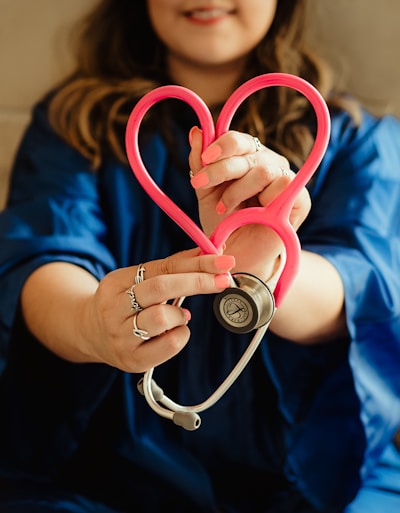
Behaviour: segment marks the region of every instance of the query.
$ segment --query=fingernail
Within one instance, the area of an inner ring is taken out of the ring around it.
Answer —
[[[204,163],[207,164],[214,162],[220,157],[222,153],[222,148],[218,145],[213,145],[211,146],[210,146],[202,153],[201,157]]]
[[[216,287],[218,288],[225,289],[229,287],[230,285],[230,279],[228,274],[217,274],[219,275],[215,275],[214,279]]]
[[[192,144],[193,139],[193,135],[196,130],[200,130],[199,129],[197,126],[193,126],[189,132],[188,137],[190,145]]]
[[[201,188],[209,183],[209,179],[207,173],[204,171],[197,173],[196,175],[191,178],[191,184],[195,190],[196,189]]]
[[[186,319],[186,323],[188,323],[191,319],[191,313],[188,309],[184,308],[182,308],[183,311],[185,315]]]
[[[216,207],[216,212],[221,215],[225,213],[226,213],[227,209],[221,199],[217,204]]]
[[[235,257],[230,255],[221,255],[216,258],[216,266],[218,269],[225,270],[229,270],[233,268],[235,264]]]

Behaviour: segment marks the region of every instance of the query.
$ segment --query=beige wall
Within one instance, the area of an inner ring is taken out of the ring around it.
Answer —
[[[340,74],[342,83],[346,89],[354,94],[372,111],[378,114],[391,113],[400,117],[400,66],[399,62],[400,42],[400,33],[398,27],[400,19],[400,0],[381,0],[377,2],[366,0],[310,0],[314,19],[313,32],[309,38],[331,63],[336,71]]]
[[[29,118],[31,106],[47,89],[55,81],[62,77],[65,71],[72,66],[68,43],[69,32],[74,22],[96,0],[0,0],[0,209],[4,202],[8,181],[8,174],[16,148]]]
[[[30,107],[54,81],[60,78],[71,65],[71,58],[68,49],[68,32],[74,21],[97,0],[0,0],[0,209],[6,193],[8,172],[19,140],[29,118]],[[312,13],[317,20],[310,39],[331,61],[340,74],[343,85],[360,98],[369,108],[377,113],[390,112],[400,117],[400,68],[398,56],[400,49],[400,36],[397,27],[400,16],[400,0],[382,0],[378,3],[365,0],[312,0]]]

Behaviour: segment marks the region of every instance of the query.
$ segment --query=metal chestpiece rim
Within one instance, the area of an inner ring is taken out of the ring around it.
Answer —
[[[240,334],[247,333],[264,325],[270,321],[275,311],[275,302],[273,294],[266,283],[255,275],[244,273],[239,273],[231,275],[237,287],[230,287],[215,296],[213,306],[215,316],[223,327],[232,332]]]

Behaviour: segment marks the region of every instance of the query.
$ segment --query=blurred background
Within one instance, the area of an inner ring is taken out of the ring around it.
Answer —
[[[31,107],[51,85],[72,68],[72,62],[68,40],[71,28],[76,20],[98,0],[0,0],[0,205],[2,209],[7,189],[9,172],[16,149],[24,129],[29,120]],[[340,85],[358,98],[368,109],[377,114],[390,113],[400,118],[400,67],[399,63],[400,39],[398,24],[400,17],[400,0],[381,0],[377,2],[362,0],[310,0],[310,13],[313,23],[309,36],[310,42],[332,65],[340,80]]]

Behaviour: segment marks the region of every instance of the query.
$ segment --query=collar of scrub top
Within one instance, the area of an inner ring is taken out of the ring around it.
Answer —
[[[185,87],[173,85],[162,86],[153,90],[140,99],[130,114],[127,125],[125,141],[128,160],[134,174],[143,188],[152,199],[193,241],[206,254],[221,254],[226,241],[235,230],[247,224],[261,224],[274,230],[281,239],[285,248],[281,258],[279,269],[268,283],[260,287],[261,279],[240,273],[237,280],[233,276],[231,293],[236,287],[241,294],[249,285],[248,280],[255,285],[268,304],[262,317],[263,323],[257,329],[247,349],[231,372],[209,398],[199,404],[191,406],[181,405],[167,398],[152,378],[154,369],[148,369],[137,386],[153,410],[160,415],[189,430],[197,429],[201,423],[199,413],[215,404],[234,382],[250,360],[268,328],[276,308],[280,306],[298,271],[301,246],[297,235],[289,220],[290,214],[297,196],[306,185],[318,167],[325,153],[330,138],[330,117],[326,103],[317,89],[302,78],[284,73],[269,73],[250,79],[233,92],[223,107],[215,125],[208,107],[200,97]],[[216,139],[228,130],[233,117],[240,105],[254,92],[272,86],[280,86],[292,88],[305,96],[313,107],[316,116],[317,128],[314,146],[305,162],[289,185],[266,207],[251,207],[236,211],[223,219],[209,238],[204,233],[198,225],[163,192],[151,177],[141,158],[138,140],[139,129],[144,116],[153,105],[159,101],[174,98],[186,102],[194,111],[198,117],[203,134],[203,150]],[[252,303],[251,294],[245,290],[245,301]],[[182,304],[184,298],[176,298],[173,304]],[[245,285],[240,288],[238,282]]]

